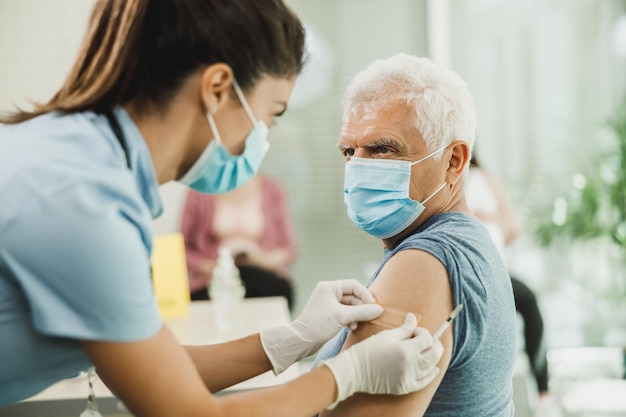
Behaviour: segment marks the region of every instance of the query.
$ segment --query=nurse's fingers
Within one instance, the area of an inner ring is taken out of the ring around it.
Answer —
[[[360,300],[364,303],[374,303],[375,299],[373,295],[368,288],[358,281],[353,279],[347,280],[341,280],[341,286],[342,294],[345,296],[352,296]]]
[[[362,300],[358,298],[353,295],[344,295],[340,301],[342,304],[355,306],[356,305],[360,305],[364,304]]]

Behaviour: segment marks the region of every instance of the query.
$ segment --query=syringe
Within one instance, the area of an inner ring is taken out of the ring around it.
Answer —
[[[438,339],[448,327],[451,323],[452,321],[458,314],[462,309],[463,305],[459,304],[451,313],[449,316],[437,330],[433,333],[433,337],[434,339]]]

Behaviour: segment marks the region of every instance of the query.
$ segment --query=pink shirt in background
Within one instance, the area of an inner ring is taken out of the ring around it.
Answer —
[[[184,236],[187,261],[190,277],[190,291],[194,292],[207,286],[206,278],[198,273],[198,268],[202,261],[209,259],[216,260],[219,244],[219,238],[215,233],[213,221],[215,212],[215,196],[189,190],[184,209],[182,220],[182,232]],[[264,227],[258,243],[263,250],[269,250],[281,248],[287,251],[289,255],[289,265],[295,260],[297,249],[295,237],[286,194],[280,184],[267,176],[262,175],[262,208],[264,223]],[[288,277],[286,270],[284,276]]]

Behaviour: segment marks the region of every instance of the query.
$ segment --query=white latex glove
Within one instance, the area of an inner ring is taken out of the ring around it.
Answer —
[[[342,352],[338,355],[321,363],[330,368],[337,382],[338,396],[336,401],[327,408],[332,409],[340,402],[357,392],[376,394],[405,394],[419,390],[429,384],[440,371],[436,366],[442,356],[443,348],[438,339],[434,340],[428,330],[417,327],[417,318],[410,313],[406,316],[404,324],[398,328],[382,331]]]
[[[282,372],[295,362],[314,353],[327,341],[346,325],[350,325],[354,329],[356,322],[373,320],[384,312],[382,306],[375,304],[375,299],[368,289],[356,280],[333,281],[319,282],[305,306],[300,316],[292,323],[260,332],[262,345],[272,365],[275,374]]]

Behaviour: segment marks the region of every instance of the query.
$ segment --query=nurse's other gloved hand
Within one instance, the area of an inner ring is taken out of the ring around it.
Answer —
[[[433,338],[428,330],[417,327],[417,320],[413,314],[408,313],[403,325],[397,328],[383,331],[349,348],[333,358],[327,360],[321,363],[330,368],[337,382],[338,396],[336,401],[327,408],[332,409],[340,402],[357,392],[376,394],[405,394],[420,390],[431,382],[440,371],[436,366],[442,356],[443,348],[439,340]]]
[[[382,306],[375,304],[375,299],[369,290],[362,284],[355,280],[332,281],[319,282],[305,306],[300,316],[290,324],[266,330],[261,332],[261,342],[276,374],[280,373],[297,361],[310,355],[318,350],[327,341],[345,326],[350,325],[352,329],[357,322],[373,320],[384,312]]]

